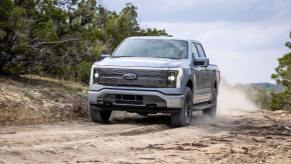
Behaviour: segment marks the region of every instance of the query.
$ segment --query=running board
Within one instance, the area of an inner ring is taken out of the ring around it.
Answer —
[[[193,104],[193,110],[196,111],[203,111],[203,110],[211,107],[214,105],[207,103],[201,103],[199,104]]]

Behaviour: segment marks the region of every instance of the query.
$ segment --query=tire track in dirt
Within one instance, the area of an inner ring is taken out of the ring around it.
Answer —
[[[14,131],[4,129],[0,130],[0,133],[4,133],[0,137],[0,147],[23,150],[29,146],[30,148],[35,150],[40,149],[46,149],[50,147],[65,147],[69,146],[76,145],[93,142],[97,140],[112,140],[116,137],[123,136],[128,136],[145,135],[150,133],[159,132],[170,128],[166,125],[145,125],[141,126],[137,124],[127,124],[123,120],[123,124],[119,124],[119,122],[115,120],[115,121],[108,125],[97,124],[83,121],[73,122],[71,126],[67,124],[45,125],[35,126],[23,126],[23,128],[18,129],[15,127]],[[15,131],[20,130],[19,133]],[[158,118],[155,115],[154,118]],[[34,130],[30,128],[34,127]],[[133,121],[129,119],[130,122]]]
[[[84,120],[69,122],[64,122],[51,125],[41,125],[17,127],[4,127],[0,129],[0,163],[42,163],[46,162],[50,163],[88,163],[92,162],[123,163],[187,163],[195,161],[199,163],[267,163],[265,162],[273,163],[277,162],[282,163],[287,163],[291,153],[291,141],[288,128],[291,114],[281,114],[275,115],[270,112],[259,111],[259,112],[227,116],[219,116],[217,119],[213,120],[195,114],[191,126],[182,128],[172,128],[160,122],[169,120],[168,116],[156,116],[140,117],[130,116],[119,119],[112,119],[109,125],[96,124]]]

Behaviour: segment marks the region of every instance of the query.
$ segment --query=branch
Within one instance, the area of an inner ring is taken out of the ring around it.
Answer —
[[[47,42],[40,42],[35,44],[34,47],[38,47],[43,45],[47,45],[62,44],[68,42],[72,42],[79,41],[79,39],[75,38],[73,39],[69,39],[57,41]]]

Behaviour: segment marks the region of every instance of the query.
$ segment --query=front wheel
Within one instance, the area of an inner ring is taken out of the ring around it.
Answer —
[[[112,112],[111,110],[105,110],[99,109],[96,107],[91,107],[89,104],[88,110],[89,116],[92,121],[98,123],[106,123],[108,122]]]
[[[173,113],[171,116],[172,125],[175,127],[188,126],[191,122],[192,118],[193,100],[193,95],[191,89],[187,87],[185,91],[185,95],[184,104],[183,108],[178,112],[177,113]]]

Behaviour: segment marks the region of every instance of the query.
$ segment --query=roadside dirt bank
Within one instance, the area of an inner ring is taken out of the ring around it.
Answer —
[[[52,123],[60,121],[76,119],[80,117],[86,117],[87,113],[87,87],[75,82],[65,81],[49,78],[30,75],[24,76],[6,76],[0,75],[0,125],[26,125],[46,123]]]

